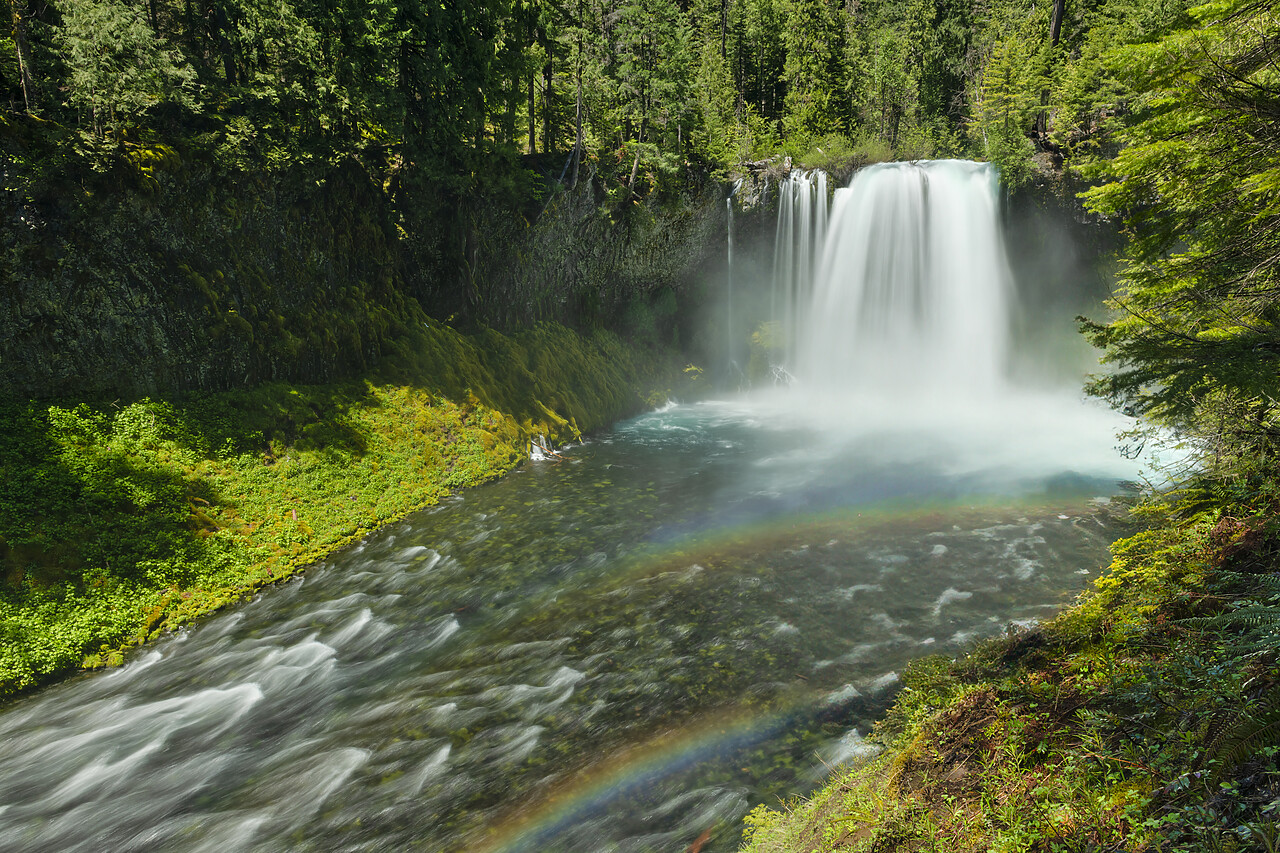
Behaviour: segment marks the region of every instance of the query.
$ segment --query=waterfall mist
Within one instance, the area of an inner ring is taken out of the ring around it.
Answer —
[[[1069,299],[1022,298],[1037,282],[1016,281],[1006,248],[999,177],[990,164],[948,160],[874,165],[858,172],[849,185],[828,196],[825,174],[794,173],[779,185],[768,319],[757,326],[755,354],[769,359],[768,372],[755,369],[754,405],[771,409],[768,418],[812,430],[815,453],[825,445],[832,465],[853,445],[880,458],[915,463],[924,459],[982,482],[981,489],[1040,488],[1053,477],[1076,476],[1108,482],[1135,477],[1140,466],[1116,453],[1117,435],[1133,423],[1098,402],[1084,399],[1081,389],[1086,369]]]

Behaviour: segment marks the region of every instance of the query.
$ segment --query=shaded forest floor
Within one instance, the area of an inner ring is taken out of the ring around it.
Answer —
[[[909,667],[898,700],[872,737],[884,750],[861,766],[839,769],[821,792],[773,810],[760,806],[747,819],[745,852],[772,853],[799,851],[1036,851],[1268,851],[1280,850],[1280,668],[1276,663],[1280,641],[1280,520],[1273,483],[1242,485],[1239,503],[1215,505],[1196,487],[1150,499],[1133,511],[1143,530],[1113,546],[1113,565],[1074,606],[1045,624],[986,642],[958,661],[934,656]]]

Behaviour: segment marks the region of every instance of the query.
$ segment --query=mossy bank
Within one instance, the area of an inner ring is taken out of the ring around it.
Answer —
[[[1280,528],[1274,484],[1257,479],[1237,483],[1233,495],[1210,494],[1201,483],[1148,501],[1136,511],[1145,529],[1113,546],[1114,563],[1074,607],[1036,628],[1012,630],[955,661],[939,656],[918,661],[905,672],[896,702],[873,736],[883,751],[859,766],[838,768],[822,791],[774,810],[762,805],[747,817],[746,853],[960,851],[1182,851],[1274,851],[1280,847],[1280,668],[1277,664],[1277,630],[1280,625]]]
[[[318,385],[265,384],[250,390],[96,403],[72,401],[7,403],[0,408],[0,694],[12,694],[74,669],[119,663],[127,649],[283,578],[378,527],[435,502],[452,491],[497,477],[527,458],[531,437],[567,441],[660,399],[675,372],[649,350],[642,355],[608,332],[582,336],[553,324],[506,336],[488,330],[467,336],[431,322],[405,342],[406,357],[395,375]]]

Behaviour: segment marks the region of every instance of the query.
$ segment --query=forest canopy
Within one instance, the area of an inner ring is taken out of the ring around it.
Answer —
[[[278,166],[366,152],[392,171],[456,191],[513,179],[515,156],[554,151],[567,159],[562,171],[576,176],[585,161],[628,182],[661,180],[692,160],[720,168],[784,153],[817,164],[858,155],[865,160],[960,155],[998,161],[1012,184],[1026,177],[1035,149],[1072,152],[1100,148],[1131,90],[1109,63],[1115,47],[1154,40],[1188,20],[1182,0],[907,0],[456,0],[445,4],[395,0],[8,0],[11,24],[0,43],[0,89],[10,110],[27,112],[120,145],[181,136],[214,150],[225,161]]]

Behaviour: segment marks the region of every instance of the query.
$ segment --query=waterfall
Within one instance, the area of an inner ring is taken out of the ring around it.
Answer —
[[[995,391],[1004,385],[1012,288],[998,218],[998,178],[991,165],[961,161],[880,164],[860,171],[847,189],[836,190],[828,226],[817,235],[804,231],[826,221],[825,202],[808,208],[815,183],[810,175],[792,181],[793,191],[784,194],[779,212],[775,271],[778,293],[792,295],[781,316],[787,330],[788,366],[805,385],[823,393],[837,391],[899,394],[904,392],[978,394]]]
[[[747,381],[739,358],[739,343],[735,329],[734,306],[734,197],[744,183],[740,178],[733,185],[726,199],[726,228],[727,256],[726,261],[725,330],[724,334],[727,353],[726,374],[729,384],[741,387]]]
[[[811,296],[815,270],[815,259],[820,257],[825,244],[828,218],[827,175],[819,170],[811,172],[795,172],[779,185],[779,212],[775,236],[774,281],[772,308],[776,349],[782,357],[784,369],[793,373],[803,332],[802,322]]]
[[[726,280],[726,332],[725,337],[728,348],[728,363],[731,369],[736,363],[734,348],[733,295],[733,200],[732,192],[726,199],[727,223],[727,257]]]

